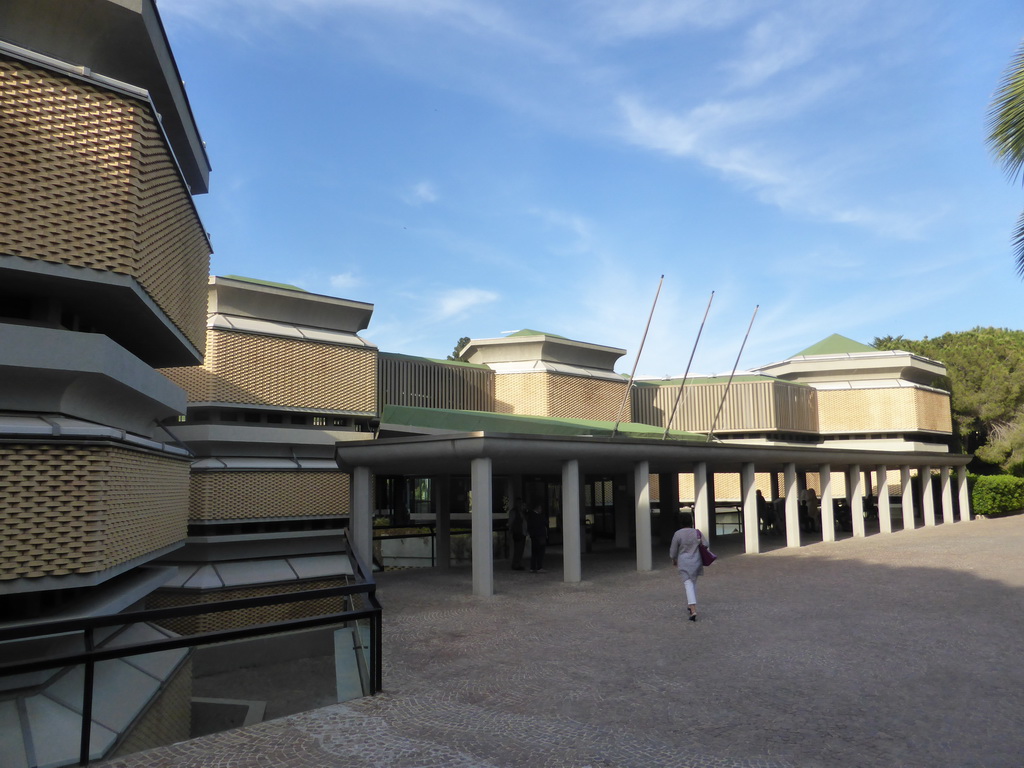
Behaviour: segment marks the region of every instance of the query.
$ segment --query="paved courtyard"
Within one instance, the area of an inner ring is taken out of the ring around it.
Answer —
[[[450,572],[398,571],[381,574],[379,594],[385,609],[384,692],[376,697],[328,707],[103,763],[108,768],[156,768],[165,766],[322,768],[326,766],[551,768],[686,766],[1020,766],[1024,764],[1024,515],[996,520],[981,520],[751,556],[725,554],[699,582],[700,622],[686,622],[679,580],[659,547],[653,573],[637,573],[626,554],[584,556],[584,583],[565,586],[556,554],[546,574],[507,571],[500,562],[494,599],[472,598],[468,568]]]

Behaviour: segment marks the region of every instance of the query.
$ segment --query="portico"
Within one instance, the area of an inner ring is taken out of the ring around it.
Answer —
[[[468,474],[471,484],[472,591],[479,596],[494,595],[492,535],[494,531],[493,486],[495,476],[542,475],[561,477],[564,582],[573,583],[582,580],[580,482],[584,474],[625,475],[632,478],[637,571],[651,571],[653,546],[649,476],[694,475],[694,524],[706,531],[711,530],[715,473],[739,473],[741,481],[745,553],[761,552],[754,478],[757,473],[781,473],[784,477],[786,505],[786,547],[802,545],[798,517],[798,475],[817,472],[822,490],[822,538],[829,541],[833,473],[846,472],[846,489],[855,538],[865,536],[863,508],[865,472],[886,475],[889,467],[899,467],[903,481],[904,529],[913,528],[913,497],[909,492],[911,473],[916,469],[922,484],[925,525],[935,525],[936,517],[931,494],[931,469],[938,468],[944,486],[940,498],[943,524],[955,521],[950,469],[956,467],[956,492],[961,520],[969,519],[965,466],[972,457],[950,454],[743,445],[683,440],[577,435],[537,435],[472,432],[343,442],[335,447],[338,466],[352,476],[352,534],[358,553],[369,561],[372,550],[372,474],[444,478]],[[878,510],[891,508],[887,482],[878,483]],[[879,531],[890,534],[892,528],[882,523]],[[446,510],[439,508],[438,529]],[[439,542],[439,552],[446,549],[446,543]]]

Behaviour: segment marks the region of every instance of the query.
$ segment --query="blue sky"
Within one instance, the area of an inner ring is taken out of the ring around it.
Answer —
[[[375,304],[372,325],[362,334],[385,351],[444,358],[460,337],[489,338],[526,327],[629,350],[616,369],[630,372],[661,274],[666,276],[637,373],[656,377],[683,373],[710,293],[716,296],[692,368],[697,373],[729,372],[755,307],[760,307],[739,366],[744,369],[785,358],[835,332],[866,343],[887,334],[918,338],[981,326],[1024,328],[1024,283],[1016,275],[1009,242],[1024,196],[995,165],[984,143],[988,102],[1024,33],[1024,5],[1017,0],[521,0],[160,0],[159,7],[212,162],[211,192],[197,201],[215,250],[210,271],[295,284],[308,290]]]

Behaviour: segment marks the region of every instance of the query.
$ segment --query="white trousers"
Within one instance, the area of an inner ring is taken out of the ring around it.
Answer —
[[[695,582],[684,575],[683,574],[682,579],[688,605],[697,605],[696,595]]]

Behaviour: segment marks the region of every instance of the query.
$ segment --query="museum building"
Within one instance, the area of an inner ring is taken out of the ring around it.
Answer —
[[[353,580],[347,540],[362,563],[375,561],[374,527],[427,526],[436,540],[436,564],[450,566],[454,529],[467,529],[471,555],[466,589],[491,596],[508,507],[521,500],[544,507],[561,550],[564,580],[581,581],[585,556],[605,547],[635,551],[638,570],[650,569],[657,541],[686,509],[711,535],[739,536],[747,553],[759,553],[763,536],[781,536],[788,546],[834,538],[844,519],[855,537],[969,518],[964,455],[951,453],[952,427],[943,364],[904,352],[884,352],[835,335],[785,360],[728,377],[630,381],[614,368],[626,350],[528,329],[496,338],[472,339],[452,361],[383,352],[361,335],[372,323],[373,305],[240,276],[209,277],[210,242],[191,198],[208,190],[210,164],[153,0],[9,0],[0,6],[0,176],[4,181],[0,211],[0,630],[89,616],[287,595],[234,611],[112,626],[95,641],[100,648],[326,614],[345,607],[340,597],[293,598]],[[78,760],[83,689],[96,685],[88,752],[95,760],[189,737],[192,652],[182,649],[102,661],[90,683],[79,666],[0,678],[0,728],[6,765],[63,766]],[[1,642],[7,661],[81,648],[80,634]],[[770,530],[757,511],[757,490],[779,505],[780,516]],[[805,527],[807,493],[814,492],[816,526]]]

